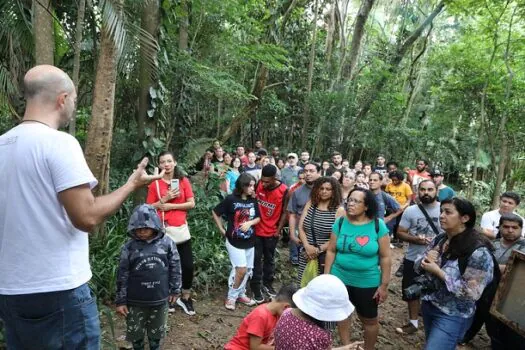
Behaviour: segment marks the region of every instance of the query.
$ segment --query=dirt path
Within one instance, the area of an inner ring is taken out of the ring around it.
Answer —
[[[235,334],[236,330],[242,319],[252,308],[241,305],[233,312],[226,310],[223,305],[226,286],[221,289],[219,285],[219,291],[209,296],[194,295],[197,315],[189,318],[179,308],[174,314],[170,314],[169,321],[170,330],[164,342],[163,349],[176,350],[182,349],[186,350],[191,349],[199,350],[210,349],[220,349]],[[390,294],[385,304],[380,307],[380,330],[377,347],[379,349],[422,349],[424,344],[424,333],[422,328],[417,334],[409,336],[400,336],[394,329],[406,321],[406,305],[401,299],[401,279],[393,276],[389,288]],[[279,260],[282,267],[280,274],[282,280],[290,280],[295,273],[287,261],[287,249],[279,248],[281,258]],[[483,330],[474,340],[470,348],[477,349],[490,349],[489,339]],[[116,324],[115,337],[122,339],[125,333],[124,322],[123,318],[115,318]],[[392,271],[396,271],[403,256],[403,250],[394,248]],[[353,321],[353,330],[352,338],[356,339],[362,339],[361,326],[354,316]],[[108,323],[103,321],[104,336],[108,343],[112,343]],[[127,342],[121,340],[117,342],[119,348],[130,348]]]

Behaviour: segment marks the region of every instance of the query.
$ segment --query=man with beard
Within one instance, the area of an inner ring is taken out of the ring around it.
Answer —
[[[418,194],[421,204],[416,204],[409,207],[405,210],[400,221],[397,233],[398,238],[409,243],[403,263],[403,277],[402,281],[403,299],[408,305],[409,322],[401,327],[395,329],[397,332],[403,334],[412,334],[417,332],[418,328],[418,317],[420,306],[420,302],[419,297],[415,298],[410,298],[404,293],[405,289],[414,283],[414,279],[417,275],[414,270],[414,262],[418,256],[424,253],[427,246],[437,234],[441,231],[439,219],[440,213],[440,205],[437,199],[437,191],[435,183],[427,179],[420,181],[418,189]]]
[[[330,168],[328,169],[327,176],[331,176],[336,170],[340,170],[342,174],[343,171],[342,158],[341,152],[335,151],[332,155],[332,164]]]
[[[300,244],[300,241],[298,237],[298,223],[306,203],[310,200],[310,196],[314,181],[320,177],[321,166],[315,163],[308,163],[303,170],[305,177],[305,184],[294,191],[289,200],[287,210],[289,214],[289,222],[290,242],[289,240],[290,258],[292,264],[297,265],[298,263],[298,248]]]
[[[383,154],[379,154],[376,159],[376,164],[374,168],[373,167],[373,171],[379,173],[385,178],[388,172],[387,166],[385,164],[386,160]]]
[[[144,170],[147,165],[147,158],[143,159],[139,166],[123,186],[111,193],[95,198],[91,191],[98,183],[88,166],[79,143],[74,137],[57,129],[67,125],[74,115],[77,94],[73,83],[67,74],[54,66],[40,65],[29,70],[24,78],[26,108],[22,122],[0,137],[0,171],[3,176],[0,197],[0,317],[4,322],[7,336],[6,343],[8,349],[43,349],[62,347],[70,349],[100,349],[100,328],[97,304],[87,283],[92,277],[89,261],[88,233],[117,211],[130,194],[140,187],[162,177],[164,172],[156,176],[148,176]]]
[[[419,184],[422,181],[426,179],[431,179],[430,174],[426,170],[428,165],[427,161],[423,159],[419,159],[416,163],[416,169],[408,171],[407,181],[412,187],[414,194],[417,193]]]
[[[444,177],[444,175],[442,171],[438,169],[434,169],[431,174],[433,180],[437,187],[438,193],[438,200],[441,202],[447,199],[451,199],[452,198],[456,195],[454,190],[448,186],[443,183]]]

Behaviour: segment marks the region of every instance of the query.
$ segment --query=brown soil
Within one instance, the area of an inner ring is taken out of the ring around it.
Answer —
[[[226,310],[223,305],[226,286],[221,290],[206,296],[196,294],[194,296],[197,315],[190,318],[179,309],[168,317],[170,330],[165,340],[162,348],[171,350],[186,349],[202,350],[207,349],[220,349],[235,333],[244,316],[252,309],[241,305],[233,312]],[[380,331],[377,345],[377,349],[422,349],[424,344],[424,332],[421,325],[418,334],[407,336],[400,335],[395,332],[395,328],[400,326],[406,322],[407,312],[406,304],[401,300],[401,279],[393,276],[389,288],[390,293],[386,303],[380,306]],[[282,268],[280,275],[282,280],[287,281],[292,279],[295,273],[287,260],[288,251],[284,248],[279,248],[281,258],[278,262]],[[131,348],[129,343],[123,340],[125,332],[125,323],[122,317],[115,317],[115,337],[118,348]],[[490,349],[490,342],[484,330],[481,331],[467,349]],[[115,343],[106,318],[102,316],[104,343],[108,345]],[[403,256],[403,249],[393,249],[393,265],[392,272],[396,271]],[[353,319],[353,339],[362,339],[361,326],[354,314]],[[422,321],[420,317],[420,325]]]

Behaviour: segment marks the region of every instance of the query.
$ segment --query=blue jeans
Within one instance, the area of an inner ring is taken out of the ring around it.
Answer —
[[[429,301],[423,301],[421,309],[422,310],[426,339],[425,350],[455,350],[457,345],[462,339],[465,333],[469,328],[472,322],[472,317],[468,318],[464,318],[457,316],[449,316],[442,312]]]
[[[36,349],[49,350],[62,349],[66,350],[75,349],[100,350],[100,326],[96,300],[87,284],[83,284],[79,287],[70,290],[54,292],[22,295],[0,295],[0,318],[4,319],[6,334],[7,348],[11,350],[26,349]]]

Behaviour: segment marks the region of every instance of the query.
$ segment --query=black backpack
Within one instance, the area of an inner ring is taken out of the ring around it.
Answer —
[[[487,284],[480,298],[476,303],[476,306],[483,304],[488,308],[490,308],[498,287],[499,283],[501,279],[501,272],[499,268],[499,264],[496,259],[493,253],[491,248],[479,240],[476,244],[469,248],[466,254],[458,258],[458,265],[461,275],[463,275],[466,269],[468,262],[468,260],[474,251],[475,251],[479,248],[484,247],[488,248],[488,249],[493,261],[493,278],[491,282]],[[444,244],[446,240],[446,234],[440,234],[436,239],[437,244],[441,249]]]

